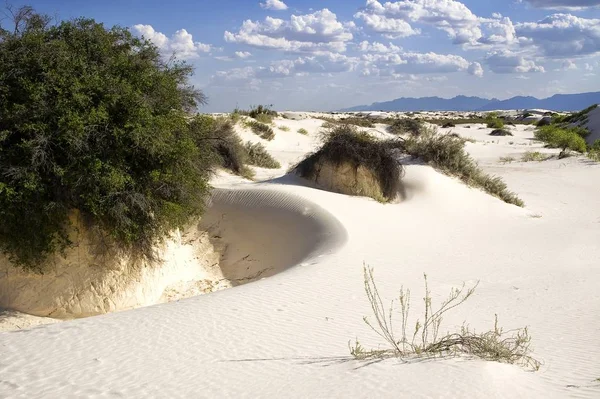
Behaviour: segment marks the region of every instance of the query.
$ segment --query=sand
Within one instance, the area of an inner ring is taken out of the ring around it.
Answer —
[[[282,164],[281,170],[256,169],[259,182],[249,182],[221,172],[212,184],[223,190],[267,190],[307,206],[315,222],[332,240],[323,247],[311,247],[310,256],[290,257],[279,273],[245,285],[179,301],[127,311],[0,334],[0,397],[287,397],[420,398],[439,397],[506,398],[599,397],[600,391],[599,341],[600,315],[600,193],[597,186],[600,176],[600,165],[581,157],[527,163],[518,161],[526,150],[556,153],[533,141],[533,131],[524,125],[513,128],[514,137],[490,137],[490,130],[477,125],[445,129],[477,140],[466,147],[486,171],[502,176],[507,183],[526,203],[525,209],[510,205],[421,164],[406,166],[406,197],[402,202],[384,205],[369,199],[328,192],[284,176],[287,168],[316,147],[320,122],[309,115],[299,120],[277,119],[276,124],[290,127],[289,133],[276,128],[276,139],[268,143],[240,127],[244,140],[261,141]],[[435,303],[446,297],[451,287],[481,281],[475,295],[444,320],[442,330],[455,330],[465,321],[478,331],[491,328],[496,314],[505,330],[529,325],[535,357],[544,362],[539,372],[528,372],[516,366],[465,358],[407,362],[392,359],[369,363],[354,361],[349,357],[348,342],[358,337],[367,348],[384,344],[361,320],[372,312],[363,292],[362,262],[373,266],[382,297],[392,300],[402,285],[413,290],[413,315],[420,314],[423,276],[426,271]],[[276,227],[293,237],[296,225],[279,220]],[[508,156],[517,160],[501,164],[498,158]],[[306,137],[295,132],[302,126],[310,132]]]

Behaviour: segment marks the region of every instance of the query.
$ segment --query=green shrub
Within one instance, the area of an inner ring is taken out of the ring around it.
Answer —
[[[388,131],[393,134],[398,135],[402,135],[407,133],[413,135],[420,135],[425,132],[426,128],[423,122],[417,119],[402,118],[396,120],[388,127]]]
[[[330,128],[335,125],[351,125],[361,127],[371,128],[375,126],[369,118],[365,117],[345,117],[337,119],[338,118],[324,117],[319,118],[329,123],[328,128]]]
[[[487,120],[487,126],[488,128],[497,129],[503,129],[504,125],[504,121],[500,119],[496,118],[495,119]]]
[[[0,221],[0,248],[14,263],[41,272],[46,257],[71,245],[67,236],[69,212],[76,210],[120,248],[139,251],[140,255],[151,257],[154,244],[201,212],[209,191],[208,179],[214,159],[209,141],[192,135],[187,120],[188,113],[205,97],[188,83],[193,69],[180,62],[165,63],[156,47],[149,41],[132,36],[126,29],[116,27],[109,29],[89,19],[77,19],[49,27],[49,19],[31,12],[23,18],[17,30],[0,30]]]
[[[504,164],[509,163],[513,163],[511,162],[515,161],[515,158],[511,156],[506,156],[504,157],[500,157],[499,161]]]
[[[449,135],[443,135],[437,134],[431,130],[419,136],[410,136],[401,143],[400,147],[407,153],[420,158],[434,167],[449,175],[456,176],[468,185],[480,188],[492,195],[497,197],[505,202],[519,206],[524,206],[523,201],[519,199],[517,195],[509,191],[500,177],[495,177],[485,174],[477,165],[464,149],[465,140]]]
[[[581,134],[584,134],[584,130],[586,129],[578,128],[559,127],[554,125],[539,127],[534,134],[535,138],[546,143],[549,146],[553,148],[561,148],[560,158],[567,156],[569,150],[577,151],[583,153],[588,149],[585,141]]]
[[[216,164],[228,170],[237,175],[251,179],[254,173],[244,164],[248,163],[248,155],[241,140],[234,130],[232,121],[226,118],[217,118],[207,115],[199,115],[190,120],[190,129],[194,137],[198,137],[200,141],[208,141],[210,144],[216,157]],[[199,145],[203,143],[198,142]]]
[[[269,141],[274,139],[275,135],[273,129],[269,126],[263,123],[256,121],[250,121],[249,120],[248,125],[253,132],[258,135],[262,138]]]
[[[308,135],[308,131],[306,129],[302,128],[301,128],[296,131],[300,134],[304,135]]]
[[[337,166],[347,164],[351,165],[355,170],[362,166],[373,173],[380,186],[372,192],[380,191],[384,198],[374,198],[380,201],[389,201],[395,199],[400,191],[403,172],[402,166],[395,157],[389,142],[380,141],[364,132],[360,132],[350,125],[340,125],[324,135],[324,143],[318,151],[308,156],[293,168],[299,176],[309,179],[314,179],[319,173],[320,169],[325,162]]]
[[[248,163],[252,165],[260,167],[273,169],[277,169],[281,167],[280,163],[276,160],[269,154],[264,146],[260,143],[256,143],[246,142],[244,147],[246,152],[248,156]]]
[[[287,126],[281,125],[283,126],[279,126],[278,128],[283,131],[285,132],[289,132],[290,130],[291,129]]]
[[[513,136],[513,134],[509,131],[505,129],[495,129],[488,135],[493,136]]]
[[[444,123],[442,126],[442,128],[454,128],[456,126],[454,122],[449,121],[449,122]]]

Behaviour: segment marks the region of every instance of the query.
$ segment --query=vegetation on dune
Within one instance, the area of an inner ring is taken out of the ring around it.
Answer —
[[[509,131],[505,129],[495,129],[488,135],[493,136],[513,136],[513,134]]]
[[[273,140],[275,137],[275,133],[271,127],[266,124],[253,120],[247,121],[247,126],[256,134],[263,139],[268,140]]]
[[[496,129],[503,129],[505,124],[503,120],[498,117],[496,113],[491,113],[487,115],[485,119],[487,127],[489,128]]]
[[[552,117],[552,124],[584,124],[587,120],[589,112],[590,112],[598,107],[598,104],[594,104],[583,110],[578,112],[567,115],[559,115],[557,114]]]
[[[289,132],[290,130],[290,128],[288,126],[282,125],[277,127],[279,128],[279,129],[285,132]]]
[[[561,152],[559,155],[559,159],[568,156],[570,150],[585,153],[587,150],[587,145],[582,135],[590,133],[586,129],[575,127],[561,127],[554,125],[549,125],[547,126],[539,127],[535,133],[535,138],[546,143],[549,146],[553,148],[560,148]]]
[[[197,115],[190,122],[190,130],[199,148],[203,143],[203,141],[208,141],[215,157],[215,165],[220,166],[228,170],[237,175],[250,179],[253,177],[253,171],[245,165],[250,162],[249,161],[247,152],[241,140],[234,130],[232,120],[222,117],[216,118],[206,115]]]
[[[323,120],[330,124],[326,127],[330,128],[335,125],[349,125],[368,128],[372,128],[375,126],[373,121],[367,117],[344,117],[337,119],[338,118],[323,117],[318,118]]]
[[[449,135],[440,135],[429,129],[423,134],[419,136],[410,136],[401,142],[401,146],[406,153],[420,158],[434,167],[449,175],[456,176],[468,185],[480,188],[492,195],[497,197],[505,202],[519,206],[524,206],[523,201],[515,194],[509,191],[500,177],[488,175],[482,171],[464,149],[465,141],[457,137]]]
[[[280,163],[271,156],[263,145],[259,143],[255,143],[247,142],[244,146],[245,151],[247,155],[248,163],[252,165],[265,168],[276,169],[281,167]]]
[[[132,36],[126,29],[116,27],[109,29],[89,19],[78,19],[52,26],[48,17],[37,14],[28,6],[18,10],[15,26],[4,26],[0,31],[0,221],[0,248],[15,263],[31,270],[40,270],[46,257],[71,245],[67,235],[70,211],[77,209],[93,225],[120,248],[137,251],[140,255],[151,257],[154,244],[201,212],[209,189],[208,178],[215,159],[211,142],[200,132],[191,130],[188,121],[189,112],[206,99],[188,83],[193,70],[184,63],[163,61],[157,48],[149,41]]]
[[[539,162],[547,160],[552,158],[552,155],[543,154],[537,151],[531,152],[533,151],[526,151],[522,156],[521,160],[524,162],[532,162],[537,161]]]
[[[402,118],[394,120],[388,127],[388,131],[393,134],[398,135],[408,134],[413,135],[419,135],[423,134],[427,130],[424,124],[421,120],[417,119]]]
[[[364,132],[359,131],[348,125],[340,125],[325,134],[324,142],[320,149],[311,154],[293,168],[299,176],[309,179],[315,179],[324,163],[331,164],[335,166],[350,165],[356,170],[360,167],[364,167],[371,172],[377,180],[378,187],[375,191],[380,191],[384,198],[376,200],[391,201],[399,194],[403,170],[402,166],[393,153],[392,148],[388,142],[378,140]]]
[[[236,108],[233,113],[235,115],[241,115],[248,116],[254,119],[259,122],[266,124],[270,124],[273,122],[273,118],[278,116],[277,112],[271,109],[272,105],[267,106],[263,105],[259,105],[257,106],[252,106],[250,110],[243,110]]]
[[[308,131],[304,128],[301,128],[296,131],[300,134],[304,135],[308,135]]]
[[[386,341],[388,349],[367,350],[357,340],[353,346],[349,343],[350,354],[360,360],[369,360],[396,357],[404,359],[419,357],[437,357],[462,355],[473,356],[486,360],[518,365],[537,371],[542,364],[531,356],[531,337],[527,328],[505,332],[498,325],[497,314],[493,330],[481,333],[477,333],[464,325],[458,332],[443,334],[441,328],[442,321],[448,312],[460,306],[474,294],[478,283],[470,287],[452,288],[448,297],[435,310],[426,274],[424,277],[425,282],[424,295],[424,312],[423,319],[417,319],[414,323],[410,320],[411,298],[411,290],[401,287],[398,300],[399,304],[400,328],[394,327],[393,312],[396,306],[393,300],[388,308],[384,304],[374,279],[373,269],[364,265],[364,288],[373,312],[374,323],[366,316],[362,319],[374,332]]]

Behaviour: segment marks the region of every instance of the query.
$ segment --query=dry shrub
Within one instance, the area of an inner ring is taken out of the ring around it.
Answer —
[[[254,143],[248,142],[243,146],[247,154],[248,163],[252,165],[265,168],[276,169],[281,167],[280,163],[271,156],[266,149],[261,143]]]

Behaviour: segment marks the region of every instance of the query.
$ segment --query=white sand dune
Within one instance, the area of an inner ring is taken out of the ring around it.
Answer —
[[[584,126],[589,129],[590,133],[586,138],[586,140],[589,144],[593,144],[595,141],[600,140],[600,106],[597,106],[596,108],[590,111],[587,115],[587,121]]]
[[[248,194],[216,194],[226,221],[221,231],[241,239],[272,240],[279,254],[263,254],[265,261],[276,256],[285,272],[234,288],[166,304],[35,328],[27,331],[0,333],[0,397],[291,397],[528,398],[575,397],[590,398],[599,397],[600,357],[600,291],[600,193],[597,188],[600,166],[582,158],[500,164],[498,157],[512,155],[518,160],[524,152],[543,148],[532,140],[533,132],[522,126],[513,129],[515,137],[489,137],[490,129],[457,127],[452,131],[478,140],[467,147],[485,170],[500,175],[527,204],[526,208],[514,207],[422,165],[407,165],[405,180],[407,195],[400,203],[383,205],[369,199],[342,195],[295,183],[292,178],[252,184],[235,177],[221,175],[215,183],[220,189],[239,190]],[[384,344],[361,320],[372,312],[363,292],[362,262],[373,265],[382,297],[392,300],[402,285],[413,290],[413,316],[422,311],[422,275],[426,271],[435,304],[446,297],[451,287],[481,281],[475,295],[445,319],[442,331],[460,328],[464,320],[478,331],[491,328],[496,314],[505,330],[529,325],[535,357],[545,363],[535,374],[511,365],[460,358],[402,363],[393,359],[365,364],[349,358],[348,342],[358,337],[367,348]],[[258,170],[257,176],[271,178],[284,175],[286,167],[314,147],[317,121],[310,119],[275,121],[292,127],[291,132],[278,132],[275,141],[262,143],[285,165],[278,171]],[[261,211],[261,193],[272,192],[271,205],[278,207],[280,202],[295,215],[308,203],[307,220],[302,221],[282,210],[273,213],[273,227],[252,228],[252,214]],[[226,262],[233,263],[250,248],[237,247]],[[322,248],[313,232],[333,239]],[[343,229],[319,216],[321,211],[338,220]],[[302,252],[287,246],[291,240],[307,246]],[[303,125],[311,132],[308,138],[293,131]],[[247,213],[241,211],[239,201],[251,204]],[[258,190],[255,199],[247,200],[250,190]],[[345,229],[348,243],[342,245]]]

